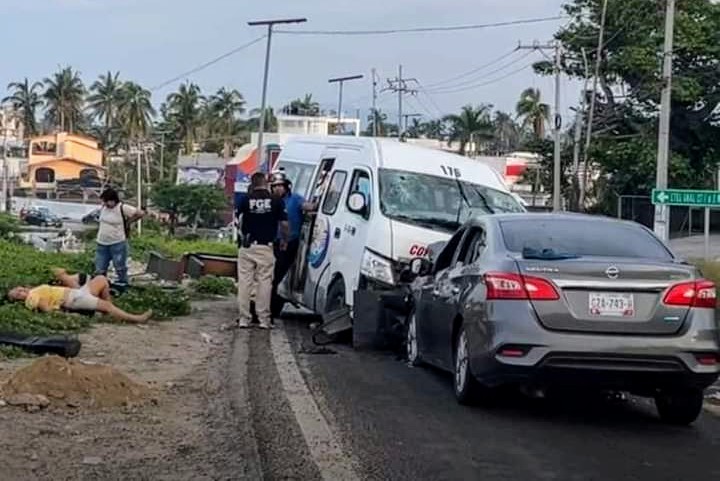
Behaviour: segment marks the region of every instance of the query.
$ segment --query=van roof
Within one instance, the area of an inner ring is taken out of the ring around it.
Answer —
[[[311,163],[319,162],[322,150],[328,147],[343,147],[355,149],[363,149],[374,152],[374,161],[377,167],[423,173],[438,176],[456,175],[443,170],[449,168],[458,169],[460,179],[496,188],[504,191],[508,190],[500,173],[487,164],[460,155],[401,142],[392,138],[382,138],[337,136],[291,138],[283,148],[280,158]]]

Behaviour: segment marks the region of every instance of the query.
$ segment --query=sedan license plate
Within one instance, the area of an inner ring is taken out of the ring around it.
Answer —
[[[589,293],[589,311],[591,315],[602,317],[631,317],[635,315],[634,302],[634,297],[632,294],[618,293]]]

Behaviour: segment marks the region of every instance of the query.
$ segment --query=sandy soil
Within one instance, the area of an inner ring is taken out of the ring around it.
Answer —
[[[232,343],[232,332],[219,332],[218,327],[234,314],[233,300],[196,302],[191,316],[179,320],[142,326],[100,325],[81,337],[83,344],[80,360],[112,365],[135,381],[147,384],[153,391],[153,398],[144,406],[129,406],[102,410],[49,407],[32,414],[19,407],[3,406],[0,410],[0,480],[42,479],[63,480],[119,479],[130,480],[172,480],[235,479],[246,470],[234,447],[238,432],[233,413],[232,397],[226,391],[228,383],[223,378]],[[0,362],[0,381],[6,381],[13,372],[32,360]]]

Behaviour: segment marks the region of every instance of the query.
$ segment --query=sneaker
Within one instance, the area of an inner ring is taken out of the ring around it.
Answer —
[[[273,326],[270,324],[264,323],[260,323],[259,326],[260,329],[267,330],[273,329]]]
[[[238,322],[237,324],[238,328],[243,329],[247,329],[251,327],[249,323],[247,322]]]

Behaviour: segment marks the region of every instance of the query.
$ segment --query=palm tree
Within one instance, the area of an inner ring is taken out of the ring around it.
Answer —
[[[549,105],[541,102],[541,94],[539,89],[527,88],[521,95],[516,107],[517,118],[523,118],[522,127],[526,129],[531,126],[534,134],[536,138],[540,139],[544,138],[546,124],[549,120],[550,116],[550,110]]]
[[[435,119],[424,123],[422,127],[423,134],[428,138],[433,139],[440,139],[444,138],[445,134],[445,120]]]
[[[494,138],[493,133],[493,128],[489,113],[490,107],[486,105],[481,105],[476,108],[471,105],[467,105],[462,108],[461,113],[445,116],[444,120],[450,123],[449,142],[459,141],[458,153],[465,155],[467,143],[475,143],[475,152],[478,151],[477,144]]]
[[[238,129],[238,120],[237,116],[245,112],[245,101],[241,93],[235,89],[229,90],[223,87],[215,94],[210,97],[208,104],[212,124],[217,122],[217,126],[223,137],[223,152],[224,158],[230,158],[232,155],[233,139],[232,138]]]
[[[88,107],[91,112],[93,117],[103,123],[107,135],[116,124],[118,111],[122,96],[123,83],[119,79],[119,72],[113,73],[109,71],[104,75],[100,75],[90,88],[91,94],[88,98]]]
[[[151,96],[151,92],[134,82],[124,82],[120,90],[117,111],[118,120],[122,127],[130,142],[136,142],[145,137],[148,133],[152,125],[152,120],[156,113],[152,105]]]
[[[296,115],[317,116],[320,114],[320,106],[318,102],[314,101],[311,94],[307,93],[303,98],[299,98],[294,100],[283,108],[284,111],[290,114]]]
[[[23,116],[24,133],[26,137],[36,135],[38,131],[37,127],[36,114],[37,109],[43,104],[38,90],[42,88],[42,84],[39,82],[30,83],[27,77],[21,82],[13,82],[7,85],[7,89],[13,93],[3,99],[3,102],[10,102],[14,108],[21,111]]]
[[[64,67],[50,77],[44,79],[46,90],[43,96],[45,100],[48,120],[62,131],[73,132],[82,119],[83,106],[84,102],[85,88],[78,72],[69,67]]]
[[[520,139],[520,134],[518,126],[511,116],[504,112],[497,111],[493,119],[494,135],[497,142],[497,150],[502,153],[507,153],[515,149],[519,143]]]
[[[168,118],[176,125],[178,132],[178,137],[183,141],[186,153],[191,153],[196,139],[197,130],[201,122],[202,112],[202,107],[204,99],[201,93],[200,87],[193,83],[185,83],[180,85],[178,92],[172,93],[167,97]]]
[[[271,107],[267,107],[265,114],[265,125],[264,132],[276,132],[278,123],[274,111]],[[252,130],[258,130],[260,123],[261,109],[257,108],[258,109],[253,109],[250,113],[251,117],[248,121],[247,126]]]
[[[365,135],[372,136],[373,134],[373,125],[377,124],[377,137],[383,137],[397,134],[397,126],[387,122],[388,116],[379,109],[371,110],[371,111],[367,118],[368,122]]]

